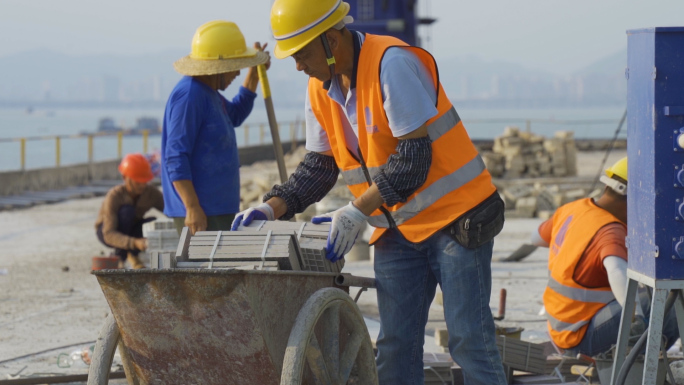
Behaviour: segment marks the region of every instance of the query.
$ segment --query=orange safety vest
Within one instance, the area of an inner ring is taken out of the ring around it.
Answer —
[[[376,228],[370,240],[371,245],[389,228],[396,226],[406,239],[415,243],[423,241],[493,194],[496,190],[482,160],[470,139],[458,115],[441,86],[435,61],[429,53],[422,49],[410,46],[398,39],[392,37],[367,34],[358,59],[356,85],[359,150],[362,159],[358,159],[347,149],[342,119],[346,119],[339,105],[328,97],[321,81],[310,77],[308,88],[311,106],[315,116],[327,134],[335,160],[348,187],[356,198],[366,191],[372,183],[372,178],[386,163],[389,156],[395,153],[398,139],[393,136],[384,110],[380,78],[380,64],[386,50],[391,47],[400,46],[410,50],[418,57],[432,75],[437,91],[437,115],[426,122],[429,136],[432,141],[432,162],[425,183],[405,201],[390,207],[384,205],[370,215],[368,223]]]
[[[559,208],[554,215],[548,266],[550,275],[543,297],[549,333],[555,344],[561,348],[566,349],[577,346],[583,338],[590,321],[599,310],[615,299],[610,287],[584,287],[572,279],[576,268],[587,247],[601,228],[611,223],[623,223],[607,211],[595,205],[589,197],[569,203]]]

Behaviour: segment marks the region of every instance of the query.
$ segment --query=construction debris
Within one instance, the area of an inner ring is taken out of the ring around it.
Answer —
[[[483,152],[482,157],[488,169],[493,177],[517,178],[524,177],[536,177],[553,176],[560,177],[577,175],[576,148],[573,131],[556,131],[554,138],[548,138],[529,132],[521,131],[516,127],[509,126],[504,128],[504,134],[494,139],[492,152]]]

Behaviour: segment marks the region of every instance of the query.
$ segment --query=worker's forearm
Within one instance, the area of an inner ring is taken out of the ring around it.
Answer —
[[[268,204],[273,208],[275,220],[281,217],[286,214],[287,210],[287,205],[284,199],[283,199],[279,197],[273,197],[269,199],[265,202]]]
[[[258,72],[256,67],[251,67],[249,70],[247,75],[243,83],[243,86],[253,92],[256,92],[256,89],[259,81]]]
[[[201,207],[195,190],[191,180],[178,180],[173,182],[174,187],[180,196],[186,210],[194,208]]]
[[[381,207],[384,202],[379,190],[376,184],[372,184],[363,194],[353,201],[354,206],[366,215],[370,215],[376,210]]]

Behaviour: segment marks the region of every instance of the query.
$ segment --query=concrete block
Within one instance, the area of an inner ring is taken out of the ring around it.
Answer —
[[[529,196],[533,193],[533,189],[528,185],[512,185],[507,187],[503,190],[503,194],[506,199],[512,202],[516,202],[518,199]]]
[[[587,195],[586,191],[583,189],[572,189],[574,190],[569,190],[564,193],[564,194],[568,200],[572,201],[583,198]]]
[[[490,173],[494,177],[499,177],[503,175],[505,171],[505,157],[501,154],[494,153],[490,152],[486,152],[482,154],[482,158],[484,162],[486,167]]]
[[[554,135],[555,138],[566,140],[574,140],[574,131],[556,131]]]
[[[443,347],[448,347],[448,341],[449,337],[448,332],[446,329],[435,329],[435,333],[434,336],[436,345]]]
[[[514,137],[503,137],[502,139],[502,143],[503,147],[508,147],[521,146],[525,145],[525,141],[521,138],[513,136]]]
[[[537,216],[539,219],[546,220],[550,219],[555,211],[549,210],[538,210],[537,212]]]
[[[504,134],[502,134],[506,137],[515,137],[519,136],[520,132],[520,131],[519,127],[515,126],[507,126],[505,127],[504,128]]]
[[[537,201],[537,197],[527,197],[516,200],[515,210],[518,212],[527,217],[534,217],[536,211]]]
[[[536,205],[537,212],[542,211],[552,211],[558,207],[554,205],[554,201],[553,194],[545,190],[541,190],[537,196],[537,207]]]
[[[443,294],[441,291],[437,291],[439,292],[436,292],[434,300],[435,303],[441,306],[443,306]]]

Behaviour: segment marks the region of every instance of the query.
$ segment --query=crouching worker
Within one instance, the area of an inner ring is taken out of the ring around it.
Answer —
[[[556,345],[572,354],[580,353],[590,356],[609,351],[617,341],[623,306],[626,300],[627,278],[627,250],[625,242],[627,231],[627,159],[626,156],[607,169],[601,180],[606,186],[602,195],[596,200],[589,198],[574,201],[558,208],[552,218],[542,223],[537,234],[533,238],[533,244],[549,248],[549,280],[543,296],[549,334]],[[640,297],[632,330],[636,335],[642,333],[647,322],[643,314],[649,314],[650,306],[648,295],[645,291]],[[665,318],[663,333],[667,338],[667,348],[671,346],[679,336],[674,309]]]
[[[115,249],[114,253],[120,258],[119,267],[123,269],[126,259],[132,268],[137,269],[145,267],[138,257],[139,252],[147,248],[147,242],[142,233],[142,225],[157,218],[143,218],[146,212],[153,208],[163,212],[164,206],[162,193],[155,187],[147,185],[154,177],[149,163],[142,154],[129,154],[124,157],[119,166],[119,170],[123,177],[124,183],[113,188],[107,193],[101,208],[95,225],[98,239],[105,245]]]

